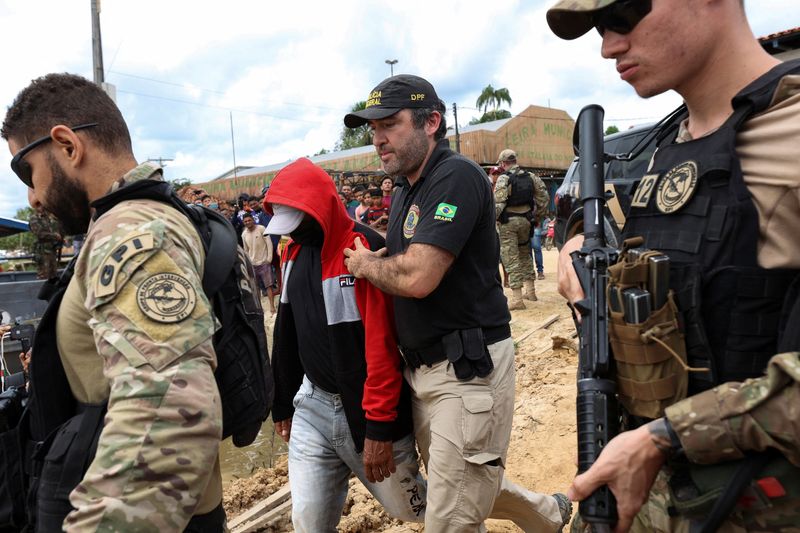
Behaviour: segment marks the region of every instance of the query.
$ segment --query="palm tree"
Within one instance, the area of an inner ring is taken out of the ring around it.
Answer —
[[[490,83],[482,91],[476,101],[476,107],[483,110],[483,116],[479,119],[475,119],[469,124],[487,122],[504,118],[509,118],[511,115],[509,111],[501,110],[500,107],[504,102],[510,106],[512,102],[508,88],[503,88],[495,89]],[[488,109],[492,106],[491,110]]]
[[[488,109],[491,104],[493,111],[497,111],[502,103],[507,103],[509,106],[513,103],[507,88],[494,89],[490,83],[482,91],[476,101],[476,107],[483,110],[485,114],[488,110]]]

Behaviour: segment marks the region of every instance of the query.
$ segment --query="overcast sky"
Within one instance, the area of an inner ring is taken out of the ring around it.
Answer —
[[[582,106],[598,102],[606,108],[606,122],[624,129],[633,124],[654,121],[681,102],[674,93],[643,101],[618,77],[613,62],[599,59],[600,38],[595,31],[574,42],[559,41],[546,26],[545,11],[556,0],[407,0],[393,3],[364,0],[315,1],[195,0],[103,0],[101,18],[106,81],[116,86],[118,103],[132,133],[136,159],[168,158],[166,177],[206,181],[232,168],[231,114],[237,164],[255,166],[278,163],[333,148],[342,128],[342,117],[354,102],[365,99],[370,89],[390,74],[386,59],[398,59],[394,73],[414,73],[430,80],[448,107],[448,123],[452,124],[452,103],[458,104],[458,123],[464,125],[479,113],[474,107],[477,96],[487,84],[508,89],[514,102],[510,110],[516,114],[531,104],[565,109],[574,119]],[[18,92],[34,78],[50,72],[72,72],[92,78],[90,0],[0,0],[0,41],[4,50],[0,83],[0,117],[4,114]],[[747,0],[748,15],[757,37],[800,26],[799,0]],[[5,141],[0,148],[0,216],[10,216],[27,204],[25,188],[9,169],[10,156]]]

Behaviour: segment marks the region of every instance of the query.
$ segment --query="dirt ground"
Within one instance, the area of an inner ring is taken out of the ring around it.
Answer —
[[[538,302],[526,302],[527,310],[513,311],[511,325],[516,347],[516,399],[512,435],[508,456],[506,477],[536,492],[549,493],[566,491],[575,472],[576,441],[575,428],[575,375],[577,360],[577,339],[569,310],[556,291],[555,270],[557,251],[544,251],[546,280],[536,281]],[[422,525],[402,523],[389,517],[356,479],[351,479],[345,511],[339,526],[339,532],[360,533],[383,531],[397,533],[423,530]],[[289,480],[284,457],[275,468],[258,470],[252,477],[233,481],[225,488],[224,503],[230,520],[238,514],[280,488]],[[508,521],[490,520],[486,523],[489,533],[522,531]],[[286,516],[262,531],[292,532],[290,519]],[[548,327],[529,333],[554,315],[560,316],[558,320]]]

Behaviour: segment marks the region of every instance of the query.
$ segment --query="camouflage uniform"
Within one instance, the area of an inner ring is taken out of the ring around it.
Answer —
[[[740,383],[726,383],[676,403],[666,409],[666,416],[680,438],[685,455],[693,464],[712,465],[745,458],[744,450],[761,450],[768,447],[776,449],[794,466],[800,466],[800,417],[796,414],[800,401],[800,352],[778,354],[771,359],[765,376]],[[800,531],[800,495],[793,494],[770,501],[751,488],[747,488],[741,501],[751,507],[747,510],[738,505],[717,531],[721,533],[755,533]],[[696,525],[690,516],[676,515],[668,481],[675,471],[668,463],[657,475],[647,501],[636,516],[630,531],[637,533],[690,533]],[[580,516],[576,516],[571,528],[574,532],[587,530]],[[765,471],[756,478],[767,478],[771,472]],[[707,516],[694,516],[700,524]]]
[[[92,223],[59,314],[57,328],[59,347],[72,391],[80,401],[108,399],[108,410],[94,460],[69,499],[74,508],[65,521],[65,531],[182,531],[193,515],[208,513],[221,503],[218,451],[221,434],[221,403],[213,372],[217,362],[211,339],[218,325],[200,285],[205,258],[201,241],[190,221],[162,202],[133,199],[119,204]],[[141,179],[160,179],[160,168],[145,162],[125,175],[110,191]],[[84,340],[87,335],[93,336],[96,353],[70,349],[64,343]],[[89,325],[81,331],[77,324]]]
[[[776,449],[795,466],[800,466],[800,417],[797,412],[800,405],[800,352],[791,352],[774,356],[769,363],[765,376],[740,383],[726,383],[681,401],[667,408],[665,415],[680,438],[686,456],[692,463],[707,465],[745,458],[744,450]],[[755,501],[750,503],[752,510],[747,512],[738,506],[719,530],[725,532],[800,531],[800,493],[770,501],[764,506]],[[655,485],[647,505],[637,517],[641,531],[688,531],[689,520],[683,517],[669,517],[668,509],[671,503],[666,483],[667,475],[663,470],[660,475],[661,491]],[[788,523],[799,527],[786,528]]]
[[[34,260],[36,264],[39,279],[49,279],[56,276],[58,267],[58,252],[62,242],[61,230],[58,222],[56,218],[47,212],[34,210],[29,220],[30,231],[36,236],[36,242],[34,245]]]
[[[509,275],[509,285],[513,289],[522,287],[524,281],[534,280],[534,268],[530,248],[531,227],[527,219],[521,216],[513,216],[508,218],[508,223],[500,223],[498,228],[500,241],[502,263]],[[496,216],[499,218],[504,209],[508,212],[524,213],[529,210],[529,206],[510,206],[506,209],[506,202],[510,192],[509,176],[505,172],[497,180],[495,187],[495,198]],[[542,213],[546,211],[549,198],[545,184],[539,177],[531,173],[531,178],[534,184],[534,201],[537,213]],[[519,165],[515,165],[506,170],[509,174],[519,169]]]

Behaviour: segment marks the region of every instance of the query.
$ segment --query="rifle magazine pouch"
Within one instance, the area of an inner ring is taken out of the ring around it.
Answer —
[[[460,331],[456,330],[443,337],[441,341],[447,358],[454,370],[456,377],[460,380],[467,381],[473,378],[475,374],[471,365],[465,354],[464,347],[461,336]]]
[[[674,301],[674,294],[670,289],[666,302],[660,308],[650,312],[648,317],[641,323],[630,323],[626,321],[624,312],[609,307],[609,340],[616,365],[618,390],[620,402],[631,415],[653,419],[663,416],[666,407],[686,397],[688,386],[688,367],[684,336],[679,327],[677,306]],[[632,287],[647,288],[646,257],[633,262],[618,263],[609,269],[610,278],[609,293]]]

